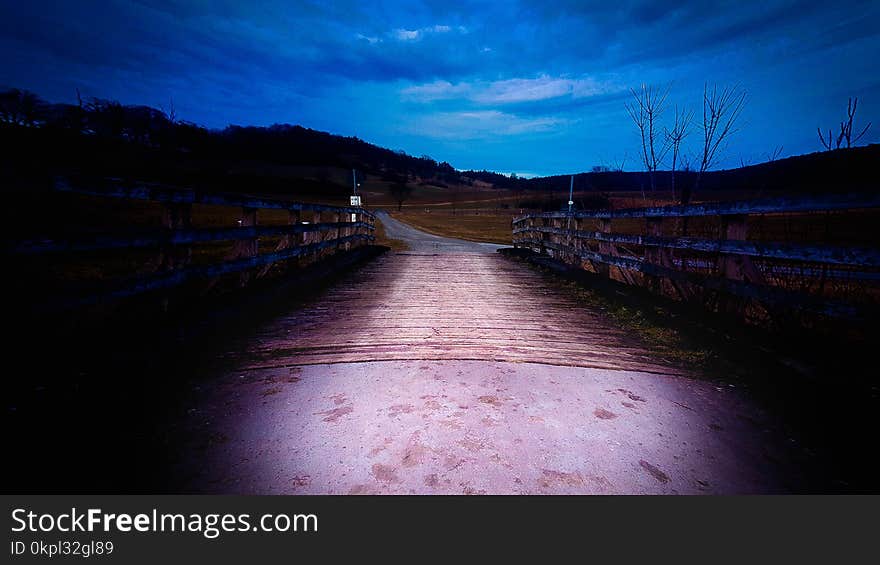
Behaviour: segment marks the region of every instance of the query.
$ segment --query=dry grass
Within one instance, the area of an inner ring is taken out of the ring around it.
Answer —
[[[393,212],[394,217],[428,233],[472,241],[511,245],[511,220],[515,214],[511,211],[458,211],[454,214],[449,210],[432,209],[428,211],[411,211]]]

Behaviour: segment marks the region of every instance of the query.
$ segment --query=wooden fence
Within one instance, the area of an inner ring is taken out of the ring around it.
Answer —
[[[817,197],[785,198],[613,210],[537,213],[516,217],[512,223],[514,247],[527,248],[622,282],[646,287],[663,294],[686,300],[700,300],[743,315],[748,307],[759,305],[764,315],[777,306],[838,317],[862,317],[865,313],[855,296],[877,299],[877,288],[869,289],[880,277],[880,250],[874,245],[859,246],[769,241],[759,240],[749,233],[757,217],[778,221],[818,212],[850,214],[857,210],[880,209],[880,194],[849,194]],[[715,237],[697,237],[682,235],[696,217],[703,221],[702,231]],[[628,233],[616,233],[613,228],[615,220],[628,224]]]
[[[112,281],[99,290],[65,298],[65,305],[85,305],[175,287],[196,279],[205,279],[210,286],[221,276],[238,272],[240,286],[264,276],[273,265],[293,259],[309,262],[330,254],[349,250],[374,240],[375,215],[363,208],[341,207],[258,198],[228,194],[205,193],[156,185],[126,185],[110,182],[98,189],[74,187],[59,179],[56,191],[94,197],[149,201],[162,206],[162,229],[147,231],[88,234],[52,239],[32,239],[12,242],[11,252],[18,256],[65,255],[95,251],[155,249],[157,269],[152,273]],[[227,227],[193,228],[193,204],[238,208],[240,212],[236,225]],[[192,264],[192,246],[209,242],[231,242],[231,250],[222,260],[204,265]],[[279,210],[288,212],[287,225],[258,225],[258,210]],[[260,237],[279,240],[272,251],[260,253],[258,241]]]

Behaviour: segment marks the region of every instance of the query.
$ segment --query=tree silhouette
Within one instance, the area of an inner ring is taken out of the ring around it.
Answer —
[[[390,193],[398,205],[398,211],[401,211],[403,202],[407,200],[411,196],[412,188],[403,181],[392,182],[390,189]]]
[[[827,140],[823,135],[821,128],[817,128],[818,135],[821,143],[826,150],[839,149],[845,143],[845,148],[850,148],[862,138],[872,125],[870,121],[853,140],[853,122],[858,103],[858,98],[848,98],[847,119],[840,122],[840,131],[835,141],[832,135],[832,131],[829,127]]]
[[[704,84],[703,115],[701,128],[703,132],[703,141],[701,149],[699,167],[693,189],[687,185],[682,191],[681,204],[689,203],[693,192],[698,190],[701,179],[704,173],[718,163],[720,145],[731,135],[737,131],[735,126],[744,108],[746,100],[746,93],[737,86],[726,87],[719,90],[716,84],[711,90]]]
[[[673,128],[665,131],[667,146],[672,150],[672,157],[670,175],[671,190],[673,199],[676,199],[675,179],[675,175],[680,155],[682,141],[688,136],[693,117],[693,111],[684,110],[675,105]]]
[[[639,131],[642,148],[642,159],[648,173],[651,191],[655,191],[655,172],[668,150],[668,145],[661,143],[658,148],[657,139],[659,132],[659,121],[662,115],[669,89],[661,90],[653,86],[643,84],[638,91],[630,89],[634,102],[625,103],[625,108]]]

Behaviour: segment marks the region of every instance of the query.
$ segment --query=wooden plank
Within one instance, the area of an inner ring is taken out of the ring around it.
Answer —
[[[685,205],[607,210],[577,211],[573,213],[575,217],[586,218],[610,218],[677,217],[780,213],[795,213],[857,209],[880,208],[880,193],[847,193],[849,194],[773,198],[745,201],[711,202]],[[549,213],[530,214],[514,218],[514,226],[531,218],[553,218],[566,217],[568,212],[547,212]]]
[[[164,231],[154,231],[125,235],[87,234],[65,239],[29,240],[13,243],[9,252],[17,254],[39,254],[46,253],[145,248],[172,245],[194,244],[213,241],[223,241],[282,236],[286,238],[310,232],[321,231],[333,231],[341,227],[335,223],[301,224],[298,219],[289,225],[236,227],[226,228],[180,228]],[[372,225],[365,222],[360,222],[352,226],[362,230],[370,231],[376,229]],[[292,217],[299,217],[300,211],[290,211]]]
[[[148,292],[165,289],[180,285],[192,279],[213,278],[226,274],[244,271],[284,260],[307,255],[336,246],[336,241],[331,240],[269,253],[203,266],[189,266],[185,268],[123,281],[107,290],[82,297],[67,300],[60,304],[47,304],[47,307],[69,308],[84,305],[95,304],[105,300],[124,298]],[[352,235],[350,240],[361,239],[374,242],[374,235]]]
[[[615,325],[608,317],[563,291],[544,275],[494,253],[440,254],[389,254],[342,278],[311,301],[280,316],[254,333],[252,338],[227,354],[228,360],[241,370],[309,364],[408,359],[473,359],[633,370],[664,374],[680,374],[684,371],[647,348],[645,344]]]
[[[703,252],[745,255],[762,258],[791,260],[865,267],[880,267],[880,249],[861,247],[846,247],[807,245],[787,243],[737,240],[733,239],[720,240],[685,237],[662,237],[651,234],[645,236],[641,235],[619,234],[588,231],[578,231],[573,234],[579,238],[598,241],[675,249],[684,249]],[[514,234],[531,233],[551,233],[553,228],[533,227],[522,227],[514,230]]]
[[[855,305],[833,300],[827,300],[811,295],[769,286],[697,274],[663,267],[649,263],[637,258],[616,256],[584,251],[580,253],[582,258],[611,266],[655,276],[665,277],[675,281],[688,283],[706,288],[725,292],[745,298],[751,298],[767,303],[843,318],[861,318],[862,314]],[[557,244],[544,243],[548,248]]]

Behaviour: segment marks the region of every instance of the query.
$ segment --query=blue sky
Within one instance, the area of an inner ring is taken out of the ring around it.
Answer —
[[[211,126],[289,123],[361,138],[379,145],[448,161],[459,169],[478,168],[523,174],[562,174],[625,161],[626,170],[639,170],[637,134],[624,109],[629,89],[644,82],[670,86],[669,102],[698,109],[704,81],[741,85],[749,94],[740,129],[725,149],[722,167],[761,162],[779,145],[786,156],[820,150],[816,126],[835,127],[844,115],[848,96],[861,98],[856,123],[877,122],[863,142],[880,142],[880,2],[770,1],[753,2],[580,1],[540,2],[453,0],[358,2],[147,0],[28,2],[2,0],[0,11],[0,85],[27,88],[52,101],[74,101],[76,87],[85,95],[116,99],[124,103],[167,107],[172,98],[179,118]],[[688,152],[697,153],[698,130],[686,142]]]

